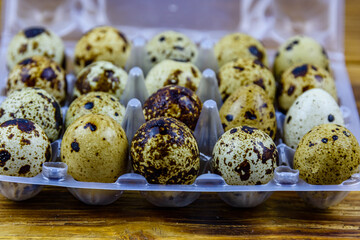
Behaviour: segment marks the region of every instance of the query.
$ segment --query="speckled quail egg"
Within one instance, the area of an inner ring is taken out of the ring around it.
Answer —
[[[61,160],[68,165],[68,173],[76,180],[90,182],[115,182],[119,176],[125,173],[127,169],[128,153],[128,142],[125,132],[117,122],[108,116],[97,114],[89,114],[81,117],[74,121],[66,130],[61,145]]]
[[[126,72],[122,69],[109,62],[105,61],[99,61],[91,64],[81,70],[77,76],[77,79],[75,84],[74,93],[73,92],[74,97],[78,97],[83,94],[90,92],[100,91],[101,92],[106,92],[120,98],[125,88],[128,76]]]
[[[287,112],[284,124],[284,141],[290,148],[296,149],[297,146],[301,138],[309,131],[314,127],[321,124],[328,123],[338,124],[344,126],[344,121],[340,109],[336,102],[329,93],[321,89],[316,88],[307,91],[298,97]]]
[[[190,62],[194,63],[197,56],[197,48],[195,44],[185,35],[181,33],[173,31],[167,31],[160,33],[153,37],[146,45],[147,59],[151,66],[153,66],[162,61],[166,59],[169,59],[177,61],[186,62]]]
[[[258,60],[244,59],[238,59],[238,60],[230,62],[224,65],[220,68],[218,76],[219,84],[219,90],[224,101],[239,87],[248,85],[255,84],[263,88],[273,102],[276,91],[276,87],[275,80],[270,70],[259,61]]]
[[[155,93],[159,89],[164,86],[171,85],[178,85],[186,87],[195,92],[199,85],[202,74],[196,66],[190,63],[179,62],[171,60],[164,60],[158,64],[153,67],[148,74],[145,81],[148,92],[151,94]]]
[[[280,46],[276,55],[273,67],[276,78],[279,79],[283,73],[289,68],[295,65],[305,64],[312,64],[318,66],[327,70],[329,70],[329,60],[326,52],[324,48],[315,40],[309,37],[305,36],[295,36],[290,38],[284,43]]]
[[[224,36],[221,40],[220,38],[219,42],[214,46],[214,51],[220,67],[229,62],[235,60],[239,58],[248,58],[252,60],[258,60],[264,64],[264,65],[268,66],[267,54],[263,44],[251,36],[246,34],[240,33],[235,33]]]
[[[143,109],[145,120],[149,121],[148,120],[159,117],[171,117],[176,119],[184,123],[192,130],[194,130],[201,112],[202,106],[201,100],[199,98],[194,92],[187,88],[179,86],[171,85],[159,89],[157,92],[152,95],[145,101]]]
[[[75,120],[84,115],[93,113],[94,114],[100,114],[107,115],[113,119],[121,125],[123,119],[125,114],[125,107],[120,104],[119,100],[115,97],[107,93],[101,92],[91,92],[86,94],[82,95],[71,103],[67,112],[66,113],[66,118],[65,120],[66,128],[74,122]]]
[[[267,134],[260,130],[246,126],[238,126],[240,127],[233,128],[224,133],[219,139],[215,145],[212,155],[213,158],[211,163],[213,172],[223,177],[226,183],[230,185],[259,185],[268,183],[273,178],[274,170],[278,164],[278,152],[275,144],[271,138]]]
[[[303,93],[308,90],[314,88],[321,88],[328,92],[337,102],[337,94],[336,89],[335,82],[331,75],[325,70],[319,67],[312,65],[306,64],[298,65],[288,69],[283,74],[281,78],[280,85],[278,102],[281,109],[287,111],[296,99],[298,97]]]
[[[66,74],[64,70],[55,62],[45,57],[41,56],[33,56],[22,61],[15,66],[10,72],[7,81],[7,88],[6,86],[7,95],[11,94],[13,91],[27,87],[33,87],[40,88],[45,90],[55,98],[58,102],[62,104],[65,102],[67,89]]]
[[[256,85],[251,85],[238,88],[224,103],[221,108],[219,112],[220,118],[223,125],[225,131],[238,126],[249,126],[257,128],[263,131],[269,135],[273,140],[276,135],[277,125],[274,106],[272,102],[265,92],[262,88]]]
[[[66,58],[64,45],[60,37],[59,37],[51,31],[42,27],[31,27],[21,31],[14,36],[10,43],[8,47],[7,56],[7,66],[10,71],[16,64],[25,59],[38,55],[47,57],[53,60],[58,64],[65,68],[65,62]]]
[[[321,124],[313,128],[306,134],[304,136],[299,143],[294,156],[294,169],[299,169],[300,178],[310,184],[318,185],[339,184],[351,177],[351,175],[359,171],[360,159],[360,147],[354,135],[349,130],[342,126],[334,124]]]
[[[99,26],[101,27],[96,27],[85,33],[82,37],[77,43],[75,47],[74,60],[75,65],[74,66],[75,74],[79,73],[81,69],[94,62],[103,60],[104,61],[108,61],[119,67],[124,68],[128,57],[129,57],[131,49],[131,45],[129,41],[124,34],[113,27],[107,26]]]
[[[196,141],[190,129],[183,123],[173,118],[155,118],[143,124],[136,133],[132,141],[131,148],[131,155],[134,172],[143,175],[149,183],[162,184],[192,184],[195,180],[198,174],[200,166],[199,149]]]
[[[23,88],[23,89],[15,91],[7,97],[0,107],[0,123],[4,122],[11,119],[20,118],[27,119],[32,121],[40,126],[45,132],[47,136],[51,142],[59,138],[62,130],[63,124],[63,120],[61,111],[60,106],[56,99],[49,94],[45,90],[36,88]]]
[[[14,119],[5,122],[0,125],[0,174],[3,175],[27,177],[33,177],[37,175],[41,172],[43,163],[51,160],[51,154],[52,154],[50,142],[45,133],[40,126],[30,120],[22,119]]]

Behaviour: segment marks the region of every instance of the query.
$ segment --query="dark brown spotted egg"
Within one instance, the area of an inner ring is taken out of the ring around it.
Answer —
[[[303,93],[310,89],[316,88],[320,88],[328,92],[337,102],[337,94],[336,89],[335,82],[331,75],[325,69],[318,67],[314,65],[307,64],[303,64],[294,66],[286,70],[283,74],[280,81],[279,96],[278,100],[280,108],[286,111],[290,108],[294,101]]]
[[[51,155],[52,155],[50,142],[47,136],[40,126],[28,120],[22,119],[15,119],[4,122],[0,126],[0,174],[3,175],[27,177],[33,177],[41,173],[43,163],[51,160]]]
[[[106,61],[110,62],[119,67],[124,68],[128,57],[129,57],[131,49],[131,44],[125,35],[125,34],[113,27],[107,26],[99,26],[101,27],[96,27],[84,34],[78,42],[75,47],[74,60],[74,69],[76,74],[80,72],[81,69],[94,62],[99,61]]]
[[[77,77],[73,94],[75,98],[87,93],[92,92],[106,92],[120,98],[125,88],[128,76],[126,72],[121,68],[116,66],[110,62],[104,61],[97,61],[87,66],[80,71]]]
[[[149,121],[148,120],[159,117],[171,117],[176,119],[184,123],[192,130],[194,130],[201,112],[202,106],[201,100],[199,98],[194,92],[187,88],[179,86],[171,85],[162,88],[152,95],[145,101],[143,109],[145,120]]]
[[[268,183],[273,178],[274,170],[278,164],[278,152],[275,144],[271,138],[267,134],[260,130],[246,126],[240,126],[229,130],[222,135],[217,142],[213,150],[212,157],[212,168],[213,172],[223,177],[227,184],[232,185],[259,185]]]
[[[59,103],[63,104],[65,101],[67,88],[66,75],[65,71],[54,61],[46,57],[42,56],[33,56],[22,61],[15,66],[10,72],[8,77],[6,90],[8,95],[17,90],[27,87],[33,87],[40,88],[45,90],[55,98]]]
[[[259,129],[265,132],[273,139],[275,138],[277,129],[277,125],[274,106],[272,102],[265,92],[262,88],[256,85],[251,85],[249,86],[241,87],[234,92],[224,103],[221,108],[219,112],[220,118],[223,125],[225,131],[226,131],[235,127],[244,125],[254,127]]]
[[[65,50],[63,42],[60,37],[55,34],[51,31],[42,27],[31,27],[21,31],[14,36],[10,43],[8,47],[7,56],[7,65],[9,70],[12,70],[14,66],[21,61],[28,58],[38,55],[47,57],[53,60],[58,64],[65,68]]]
[[[153,66],[162,61],[168,59],[184,62],[190,62],[194,63],[196,59],[197,55],[197,48],[194,42],[185,35],[181,33],[173,31],[166,31],[156,35],[147,43],[146,48],[147,56],[147,60],[151,66]]]
[[[119,99],[107,93],[103,92],[92,92],[82,95],[72,102],[66,114],[65,125],[66,123],[66,128],[72,124],[75,120],[84,115],[89,114],[100,114],[107,115],[113,119],[121,125],[123,119],[125,114],[125,107],[119,103]]]
[[[131,155],[134,172],[143,175],[149,183],[162,184],[192,184],[195,180],[198,174],[200,166],[199,149],[196,141],[190,129],[183,123],[173,118],[155,118],[143,124],[136,133],[132,141],[131,148]]]
[[[170,85],[177,85],[181,86],[186,87],[195,92],[199,85],[201,78],[201,73],[197,67],[191,63],[180,62],[171,60],[164,60],[153,67],[147,75],[145,83],[149,94],[153,94],[159,89],[165,86]]]
[[[17,118],[21,118],[30,120],[39,125],[45,132],[51,142],[55,141],[59,138],[63,128],[63,120],[61,111],[60,106],[56,99],[44,90],[36,88],[23,88],[23,89],[15,91],[7,97],[0,107],[0,123],[13,119]]]
[[[214,47],[214,51],[220,67],[229,62],[235,60],[239,58],[248,58],[252,60],[257,60],[261,62],[268,67],[268,63],[266,50],[262,43],[257,40],[251,36],[246,34],[240,33],[232,33],[234,34],[229,34],[220,39],[218,43]]]
[[[294,156],[294,168],[299,170],[300,178],[310,184],[320,185],[335,184],[340,184],[351,177],[351,175],[359,171],[360,159],[360,147],[354,135],[349,130],[342,126],[334,124],[321,124],[313,128],[306,134],[304,136],[299,143]]]
[[[324,48],[315,40],[309,37],[305,36],[295,36],[290,38],[280,46],[274,60],[274,72],[277,79],[280,79],[281,75],[289,68],[295,65],[308,64],[312,64],[320,67],[324,69],[329,70],[329,60],[326,52]]]
[[[246,59],[237,59],[239,60],[229,62],[221,67],[219,71],[218,77],[219,83],[219,91],[224,101],[235,91],[242,86],[257,85],[264,89],[267,94],[272,101],[275,99],[276,87],[276,83],[271,71],[258,60]]]
[[[76,180],[90,182],[115,182],[119,176],[125,173],[127,169],[128,153],[128,142],[125,132],[117,122],[108,116],[97,114],[88,114],[79,118],[70,125],[65,132],[61,145],[61,160],[68,165],[68,173]]]

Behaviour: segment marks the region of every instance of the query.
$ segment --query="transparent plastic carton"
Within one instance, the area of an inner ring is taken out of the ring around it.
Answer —
[[[269,60],[271,63],[277,47],[289,37],[298,34],[308,35],[319,41],[328,51],[331,63],[332,73],[335,79],[341,108],[348,129],[360,140],[360,122],[351,86],[344,62],[343,45],[343,0],[291,0],[248,0],[244,1],[234,0],[165,1],[159,0],[152,1],[138,0],[130,1],[100,0],[78,1],[64,0],[49,1],[31,0],[16,0],[14,1],[3,1],[0,70],[0,88],[5,88],[7,73],[5,60],[7,46],[14,35],[22,29],[31,26],[44,26],[51,29],[63,38],[66,47],[69,95],[71,93],[75,78],[72,73],[72,60],[74,45],[84,32],[97,25],[111,25],[123,31],[132,41],[132,52],[125,68],[129,71],[129,77],[125,92],[120,101],[127,106],[125,118],[122,124],[130,141],[141,124],[145,122],[142,110],[142,104],[148,96],[144,82],[144,75],[148,70],[142,59],[145,53],[144,48],[146,41],[160,31],[171,29],[185,33],[199,45],[199,57],[195,63],[204,73],[197,93],[203,102],[203,108],[194,133],[200,149],[201,171],[195,182],[190,185],[169,185],[149,184],[143,176],[131,172],[124,174],[114,183],[79,182],[67,174],[67,167],[65,163],[60,162],[60,151],[61,139],[52,143],[53,156],[52,161],[44,164],[42,173],[32,178],[16,177],[0,175],[0,192],[9,199],[19,201],[31,198],[40,192],[44,186],[66,187],[78,199],[86,204],[97,205],[110,204],[118,199],[124,191],[140,191],[143,197],[156,206],[169,207],[181,207],[189,205],[199,197],[202,192],[216,192],[223,201],[234,207],[254,207],[264,202],[276,191],[294,191],[309,204],[317,208],[326,208],[338,203],[351,191],[360,191],[360,174],[355,174],[348,180],[339,185],[310,185],[299,178],[299,171],[292,169],[294,150],[285,145],[280,138],[276,140],[281,165],[275,169],[274,178],[266,185],[246,186],[227,185],[221,176],[211,173],[209,167],[212,149],[216,142],[223,132],[218,110],[222,104],[216,81],[217,64],[212,48],[214,43],[224,35],[231,32],[245,32],[261,40],[268,49]],[[284,116],[281,112],[277,112],[278,129],[281,134]],[[67,110],[66,105],[63,109],[64,116]],[[6,97],[3,90],[2,100]]]

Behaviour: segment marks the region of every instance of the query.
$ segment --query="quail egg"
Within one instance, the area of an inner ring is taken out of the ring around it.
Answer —
[[[341,113],[340,109],[336,102],[330,94],[325,91],[321,89],[315,88],[307,91],[298,97],[287,112],[286,117],[284,123],[284,141],[290,148],[296,149],[297,146],[301,138],[309,131],[314,127],[321,124],[328,123],[338,124],[344,126],[344,120]]]
[[[175,118],[180,121],[184,123],[192,130],[194,130],[196,126],[202,108],[202,104],[198,96],[192,91],[187,88],[175,85],[171,85],[161,88],[147,99],[144,104],[144,112],[145,120],[149,121],[148,120],[159,117],[170,117]]]
[[[310,184],[318,185],[339,184],[351,177],[351,175],[359,171],[360,159],[360,147],[354,135],[349,130],[342,126],[334,124],[321,124],[313,128],[306,134],[304,136],[299,143],[294,156],[294,168],[299,170],[300,178]]]
[[[67,112],[65,121],[66,125],[66,128],[74,122],[75,120],[84,115],[93,113],[94,114],[100,114],[107,115],[113,119],[121,125],[123,119],[125,114],[125,107],[120,104],[119,100],[115,97],[107,93],[103,92],[92,92],[82,95],[71,103]]]
[[[240,33],[235,33],[224,36],[214,47],[214,51],[220,67],[229,62],[235,60],[239,58],[247,58],[253,60],[257,60],[261,62],[265,65],[268,66],[267,54],[263,44],[251,36],[246,34]]]
[[[39,125],[45,132],[50,141],[53,142],[59,138],[62,130],[63,124],[63,120],[61,111],[60,106],[56,99],[49,94],[45,90],[36,88],[25,88],[12,92],[0,106],[0,123],[13,119],[17,118],[21,118],[30,120]]]
[[[238,88],[242,86],[246,86],[251,84],[255,84],[263,88],[273,102],[275,97],[276,87],[275,80],[270,70],[265,66],[258,60],[244,59],[238,59],[238,60],[230,62],[224,65],[220,68],[218,76],[219,84],[219,90],[224,101]]]
[[[196,141],[190,129],[183,123],[173,118],[155,118],[143,124],[136,133],[131,144],[131,155],[134,172],[143,175],[149,183],[162,184],[192,184],[195,180],[198,174],[200,166],[199,149]]]
[[[125,173],[127,169],[128,153],[128,142],[125,132],[118,123],[109,116],[97,114],[89,114],[81,117],[74,121],[66,130],[61,145],[61,160],[68,165],[68,173],[76,180],[90,182],[103,182],[108,183],[115,182],[119,176]]]
[[[37,175],[41,172],[43,163],[51,160],[51,156],[52,154],[50,141],[40,126],[30,120],[22,119],[13,119],[5,122],[0,125],[0,174],[3,175],[27,177],[33,177]]]
[[[55,98],[59,103],[64,104],[66,97],[66,92],[67,88],[66,75],[65,71],[54,61],[42,56],[33,56],[22,61],[15,66],[13,68],[10,72],[7,81],[7,88],[6,86],[7,95],[11,94],[13,91],[21,89],[25,87],[33,87],[40,88],[45,90]]]
[[[65,68],[65,48],[63,42],[60,37],[59,37],[51,31],[42,27],[32,27],[25,29],[16,34],[10,42],[7,53],[7,65],[9,70],[12,70],[14,66],[21,61],[28,58],[38,55],[47,57],[53,60],[58,64]]]
[[[94,62],[103,60],[104,61],[108,61],[119,67],[124,68],[128,57],[129,57],[131,49],[131,45],[129,41],[125,35],[114,27],[106,26],[99,26],[101,27],[96,27],[85,33],[75,46],[74,61],[74,67],[75,73],[79,73],[81,69]]]
[[[274,106],[272,102],[265,92],[262,88],[256,85],[250,85],[248,86],[240,87],[226,100],[220,110],[219,115],[225,131],[235,127],[244,125],[254,127],[259,129],[263,131],[269,135],[273,140],[276,135],[277,125]]]
[[[319,67],[313,65],[307,64],[299,65],[290,68],[284,72],[281,78],[280,85],[279,96],[278,100],[280,108],[287,111],[296,99],[298,97],[303,93],[308,90],[314,88],[321,88],[328,92],[336,101],[337,99],[337,94],[336,89],[335,82],[331,75],[325,70]]]
[[[213,172],[223,177],[226,183],[230,185],[259,185],[268,183],[273,178],[274,170],[278,164],[278,152],[275,144],[271,138],[264,132],[255,128],[244,126],[239,126],[226,131],[219,139],[215,145],[212,155],[212,168]]]

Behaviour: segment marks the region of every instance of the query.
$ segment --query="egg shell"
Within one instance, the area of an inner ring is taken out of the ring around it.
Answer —
[[[15,119],[4,122],[0,126],[0,175],[28,177],[33,177],[41,173],[43,163],[51,160],[51,154],[52,154],[50,141],[40,126],[33,122],[25,119]]]
[[[80,72],[81,69],[94,62],[99,61],[106,61],[110,62],[119,67],[124,68],[127,60],[130,54],[131,48],[131,44],[125,35],[125,34],[113,27],[107,26],[99,26],[101,27],[96,27],[85,33],[77,43],[75,47],[74,54],[74,69],[76,74]]]
[[[277,125],[274,106],[269,98],[262,88],[256,85],[251,85],[249,86],[241,87],[236,90],[224,103],[221,108],[219,112],[220,118],[223,125],[225,131],[226,131],[235,127],[244,125],[254,127],[259,129],[265,132],[273,139],[275,138],[277,129]]]
[[[336,184],[340,184],[351,177],[351,175],[359,171],[360,159],[360,147],[354,135],[349,130],[342,126],[334,124],[321,124],[313,128],[306,134],[304,136],[299,143],[294,156],[294,169],[298,169],[300,178],[310,184],[319,185]]]
[[[303,64],[294,66],[285,71],[281,78],[279,92],[279,96],[278,100],[280,108],[287,111],[296,99],[298,97],[303,93],[310,89],[316,88],[320,88],[326,90],[337,102],[337,94],[336,89],[335,82],[331,75],[325,70],[321,68],[314,65],[307,64]]]
[[[186,87],[195,92],[199,85],[202,75],[198,68],[194,65],[190,63],[180,62],[175,61],[171,60],[164,60],[158,64],[153,67],[149,72],[146,78],[145,84],[149,94],[152,94],[162,87],[169,85],[178,85]]]
[[[214,52],[217,60],[220,67],[229,62],[235,60],[239,58],[245,58],[253,60],[257,60],[261,61],[264,65],[268,66],[268,63],[266,50],[262,43],[251,36],[246,34],[240,33],[232,33],[234,34],[229,34],[220,39],[214,47]]]
[[[279,48],[276,54],[273,67],[276,78],[279,79],[283,73],[289,68],[295,65],[308,64],[312,64],[320,67],[324,69],[329,70],[329,61],[328,56],[325,49],[315,40],[307,36],[301,36],[297,35],[299,36],[294,36],[285,41]]]
[[[187,88],[179,86],[171,85],[170,86],[166,86],[160,89],[146,100],[144,104],[143,110],[146,122],[147,121],[154,118],[161,117],[171,117],[176,119],[184,123],[192,130],[194,130],[201,112],[202,106],[201,100],[199,98],[194,92]]]
[[[73,101],[69,107],[66,113],[66,117],[65,121],[66,125],[66,128],[70,126],[76,119],[87,114],[100,114],[109,116],[121,125],[125,114],[125,107],[121,104],[117,98],[107,93],[103,92],[91,92],[86,94],[82,95]]]
[[[66,75],[65,71],[54,61],[46,57],[40,56],[33,56],[22,61],[15,66],[10,72],[7,81],[6,91],[8,95],[17,90],[27,87],[33,87],[40,88],[45,90],[55,98],[59,103],[63,104],[65,101],[67,88]]]
[[[44,90],[36,88],[25,88],[13,92],[3,102],[0,107],[0,123],[13,119],[17,118],[21,118],[30,120],[39,125],[45,132],[51,142],[57,140],[60,136],[63,126],[63,119],[59,103],[56,101],[57,100]]]
[[[18,32],[12,39],[8,47],[7,52],[7,66],[9,70],[12,70],[15,65],[21,61],[28,58],[38,55],[47,57],[53,60],[58,64],[65,68],[65,63],[66,59],[65,54],[65,48],[63,42],[60,37],[55,34],[51,31],[42,27],[31,27]]]
[[[147,59],[151,66],[153,66],[162,61],[166,59],[169,59],[177,61],[186,62],[190,62],[194,63],[196,59],[197,55],[197,48],[193,41],[185,35],[181,33],[173,31],[166,31],[161,33],[160,33],[153,37],[146,45]]]
[[[219,84],[219,90],[223,100],[225,100],[237,89],[242,86],[252,85],[254,84],[259,86],[264,89],[272,101],[275,99],[276,87],[275,80],[270,70],[258,60],[244,59],[238,59],[238,60],[230,62],[224,65],[220,68],[218,76]]]
[[[212,155],[213,158],[211,163],[213,172],[223,177],[226,183],[230,185],[259,185],[268,183],[273,178],[274,170],[278,164],[278,152],[275,144],[271,138],[267,134],[260,130],[246,126],[240,126],[226,131],[219,139],[215,145]]]
[[[128,143],[125,132],[117,122],[108,116],[97,114],[88,114],[79,118],[70,125],[65,132],[61,145],[61,160],[68,165],[68,172],[75,180],[89,182],[103,182],[108,183],[115,182],[120,175],[126,173],[128,157]]]
[[[92,92],[106,92],[120,98],[125,88],[128,76],[126,72],[122,69],[109,62],[105,61],[97,61],[83,68],[77,76],[77,79],[75,83],[74,93],[73,94],[75,98],[87,93]]]
[[[329,123],[338,124],[344,126],[344,120],[340,109],[333,97],[325,91],[321,89],[315,88],[307,91],[298,97],[288,111],[285,118],[284,125],[284,141],[290,148],[296,149],[297,146],[301,138],[309,131],[314,127],[321,124]]]
[[[183,123],[173,118],[155,118],[143,124],[136,133],[132,141],[131,148],[131,155],[134,172],[143,175],[149,183],[162,184],[192,184],[195,180],[198,174],[200,166],[199,149],[196,141],[190,129]]]

